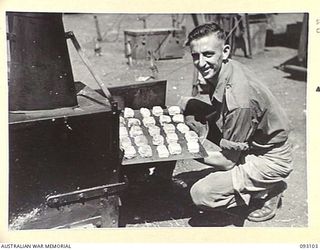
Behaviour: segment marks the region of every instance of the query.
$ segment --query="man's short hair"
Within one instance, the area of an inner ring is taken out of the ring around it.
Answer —
[[[224,30],[216,23],[212,22],[213,23],[207,23],[200,25],[196,27],[189,33],[188,38],[185,44],[187,46],[189,46],[192,41],[206,36],[212,34],[214,34],[218,37],[216,38],[223,40],[224,42],[226,38]]]

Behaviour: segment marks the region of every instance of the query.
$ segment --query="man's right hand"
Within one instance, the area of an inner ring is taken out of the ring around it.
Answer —
[[[199,139],[202,143],[206,138],[208,134],[208,129],[209,129],[207,124],[202,124],[201,122],[197,121],[196,121],[194,116],[186,116],[185,119],[185,123],[194,131],[198,134],[199,138]]]

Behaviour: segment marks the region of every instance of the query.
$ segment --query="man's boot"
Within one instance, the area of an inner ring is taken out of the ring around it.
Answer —
[[[282,181],[277,184],[270,190],[266,199],[262,199],[258,200],[254,198],[250,205],[250,211],[253,211],[251,212],[250,212],[247,218],[250,221],[257,222],[261,222],[266,221],[272,219],[275,215],[278,208],[280,208],[281,204],[281,199],[283,191],[287,188],[287,186],[285,182]]]

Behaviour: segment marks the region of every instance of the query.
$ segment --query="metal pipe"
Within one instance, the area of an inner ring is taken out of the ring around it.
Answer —
[[[66,38],[70,38],[74,46],[80,57],[88,69],[91,74],[98,84],[100,88],[101,88],[107,99],[111,102],[113,102],[113,97],[112,97],[110,92],[107,87],[98,75],[94,68],[91,64],[87,57],[83,51],[74,34],[72,31],[70,31],[66,33]]]
[[[283,65],[283,67],[284,71],[297,72],[306,74],[307,72],[307,68],[301,66],[293,65]]]

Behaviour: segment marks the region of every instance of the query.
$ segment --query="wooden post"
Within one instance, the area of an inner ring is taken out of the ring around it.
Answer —
[[[308,15],[306,12],[303,17],[302,29],[301,32],[299,44],[298,55],[298,59],[300,63],[304,66],[306,66],[307,54],[307,50],[308,32]]]
[[[249,20],[249,16],[246,12],[245,17],[245,22],[247,35],[248,45],[248,51],[249,57],[252,57],[252,51],[251,42],[250,27]]]
[[[199,21],[197,15],[198,14],[191,14],[194,24],[195,27],[199,25]]]
[[[103,40],[102,37],[100,30],[98,19],[99,18],[95,15],[94,14],[95,28],[96,26],[97,37],[97,41],[101,42]]]

